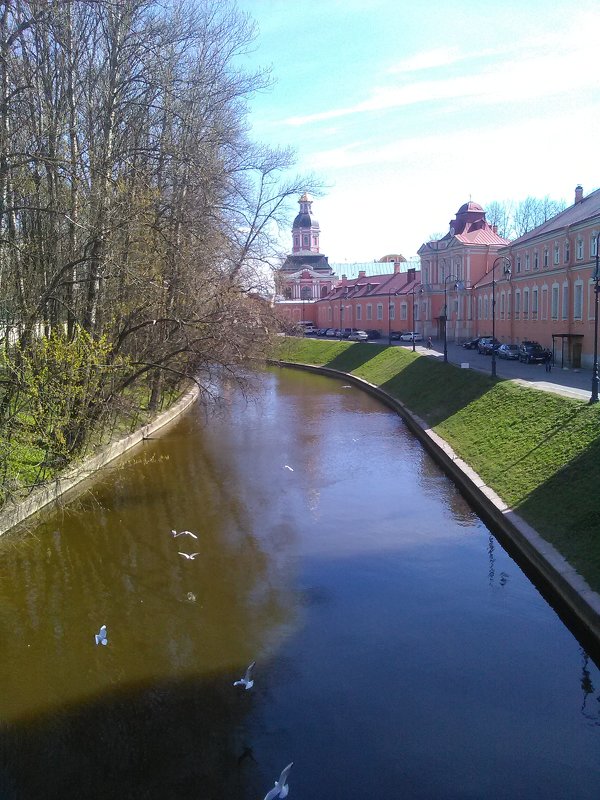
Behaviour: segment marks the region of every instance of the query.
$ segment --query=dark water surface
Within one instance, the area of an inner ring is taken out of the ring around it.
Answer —
[[[411,799],[490,798],[600,798],[600,673],[574,637],[396,417],[372,398],[327,378],[290,371],[259,374],[260,396],[247,404],[234,387],[227,387],[227,406],[208,418],[199,408],[133,454],[63,512],[51,514],[24,533],[0,539],[0,798],[162,798],[261,800],[290,760],[290,800],[393,798]],[[258,662],[251,692],[231,686],[252,659]],[[109,646],[94,646],[94,634],[104,622],[108,629]],[[199,538],[170,536],[171,528],[195,531]],[[200,552],[196,560],[185,560],[177,551]]]

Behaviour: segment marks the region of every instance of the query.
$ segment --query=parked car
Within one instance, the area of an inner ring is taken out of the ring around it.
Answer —
[[[481,337],[477,345],[477,349],[480,354],[491,355],[492,351],[497,349],[501,343],[497,339],[490,337]]]
[[[335,337],[339,335],[338,329],[334,328],[328,328],[326,331],[325,335],[328,337]]]
[[[377,330],[371,329],[366,331],[367,334],[369,339],[377,339],[381,338],[381,333]]]
[[[472,350],[477,349],[477,347],[481,337],[475,337],[477,338],[470,339],[463,343],[463,348]]]
[[[369,337],[365,331],[361,330],[353,330],[348,336],[348,341],[367,341]]]
[[[410,342],[415,341],[423,341],[423,335],[415,331],[410,331],[408,332],[402,333],[400,337],[401,341],[406,341]]]
[[[502,358],[510,360],[515,360],[519,358],[519,346],[515,344],[501,344],[497,349],[496,354],[498,358]]]
[[[550,351],[542,347],[538,342],[526,341],[519,346],[519,361],[522,363],[543,363],[546,359]]]
[[[327,331],[327,328],[319,328],[317,331],[317,335],[320,336],[325,336]]]
[[[401,339],[401,332],[396,331],[392,331],[390,335],[390,340],[393,341],[397,341]]]
[[[350,334],[358,330],[359,329],[353,328],[351,328],[347,327],[349,328],[344,328],[342,332],[342,337],[345,338],[349,338]]]

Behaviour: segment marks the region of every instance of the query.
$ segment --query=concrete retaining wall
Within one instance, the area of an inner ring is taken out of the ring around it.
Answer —
[[[352,383],[375,396],[398,413],[436,461],[452,479],[485,522],[489,525],[507,550],[528,575],[532,577],[549,602],[557,608],[573,630],[589,642],[590,647],[600,653],[600,597],[552,545],[547,542],[497,495],[466,462],[459,458],[450,446],[421,419],[400,402],[375,385],[353,375],[326,367],[277,361],[270,361],[274,365],[295,368],[328,375]]]
[[[147,438],[182,414],[196,401],[199,392],[196,386],[186,393],[171,407],[157,416],[154,420],[133,433],[105,447],[96,455],[58,477],[51,483],[35,491],[23,501],[0,512],[0,536],[43,508],[59,500],[65,493],[93,475],[97,471]]]

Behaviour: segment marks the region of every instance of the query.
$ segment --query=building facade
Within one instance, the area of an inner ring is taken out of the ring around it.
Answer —
[[[475,305],[473,335],[489,335],[493,322],[499,341],[519,343],[525,340],[533,340],[553,350],[555,363],[563,367],[591,367],[593,360],[595,303],[595,281],[598,235],[600,231],[600,189],[584,197],[582,186],[576,186],[573,205],[498,251],[503,260],[497,271],[494,287],[489,272],[478,281],[473,290]],[[500,272],[502,265],[510,265],[510,280],[506,280]],[[496,301],[495,308],[492,301],[492,293]]]
[[[328,294],[337,279],[325,255],[320,253],[320,226],[312,212],[313,199],[305,192],[299,200],[300,209],[292,225],[292,252],[288,255],[276,274],[276,292],[275,303],[280,316],[290,322],[309,321],[316,322],[314,303],[320,298]]]

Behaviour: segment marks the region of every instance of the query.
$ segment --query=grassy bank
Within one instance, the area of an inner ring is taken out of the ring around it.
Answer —
[[[600,404],[591,406],[583,402],[531,389],[415,354],[405,348],[290,338],[283,341],[278,357],[289,361],[329,367],[353,374],[379,386],[429,423],[454,449],[499,495],[572,563],[596,591],[600,591]]]

